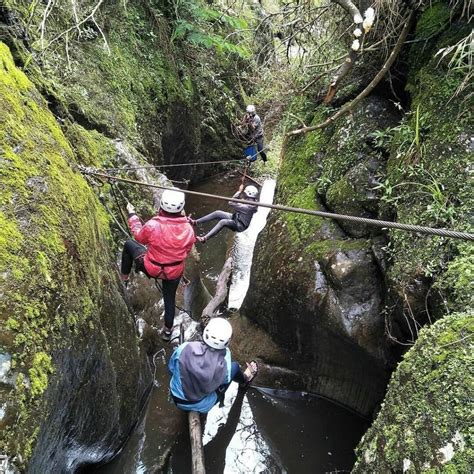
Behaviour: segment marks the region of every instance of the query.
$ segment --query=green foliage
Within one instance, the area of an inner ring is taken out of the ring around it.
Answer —
[[[171,42],[182,40],[192,45],[213,49],[219,54],[233,54],[239,57],[246,59],[250,58],[251,53],[250,49],[243,44],[238,44],[228,40],[229,33],[232,33],[232,37],[237,38],[242,37],[241,30],[248,30],[249,27],[246,19],[232,16],[210,7],[202,4],[197,0],[175,0],[174,9],[176,17],[173,31],[171,35]]]
[[[363,438],[358,448],[358,459],[354,473],[373,472],[400,472],[406,468],[408,472],[468,472],[467,466],[473,466],[474,458],[471,405],[470,401],[474,376],[472,369],[474,362],[474,318],[472,314],[457,313],[444,318],[428,328],[423,329],[416,344],[407,353],[392,376],[384,403],[376,420]],[[455,454],[447,457],[441,450],[450,444]]]
[[[391,184],[391,178],[388,178],[373,188],[382,192],[380,198],[382,202],[395,206],[397,203],[405,198],[407,191],[413,198],[418,197],[420,202],[426,203],[426,207],[423,214],[426,218],[425,222],[429,222],[432,225],[446,225],[450,226],[454,224],[456,215],[456,209],[453,203],[454,197],[450,196],[446,191],[446,187],[437,178],[427,171],[424,165],[412,165],[402,169],[398,172],[411,181],[399,181],[395,184]],[[395,179],[399,178],[397,175]]]

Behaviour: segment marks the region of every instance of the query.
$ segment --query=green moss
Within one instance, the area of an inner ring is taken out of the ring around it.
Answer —
[[[361,250],[368,247],[370,243],[369,241],[362,239],[353,239],[349,240],[317,240],[311,243],[306,248],[304,252],[319,260],[323,260],[336,251],[342,251]]]
[[[415,151],[407,145],[414,139],[405,140],[406,130],[415,130],[417,117],[414,113],[402,124],[393,140],[393,147],[387,168],[387,177],[392,187],[398,190],[390,198],[392,207],[401,222],[471,231],[469,215],[474,204],[471,182],[468,171],[472,160],[468,141],[473,132],[470,113],[473,98],[455,96],[456,90],[463,78],[457,71],[449,72],[439,58],[433,58],[413,75],[407,87],[413,96],[412,110],[418,110],[419,145]],[[462,288],[469,277],[467,265],[471,258],[467,256],[468,248],[458,240],[429,237],[420,238],[414,234],[391,231],[391,255],[394,262],[389,275],[398,288],[407,288],[415,278],[428,277],[435,279],[435,287],[439,289],[451,310],[464,311],[469,300]],[[446,41],[444,34],[435,45],[439,49]],[[456,33],[460,38],[464,33],[463,28],[457,28]],[[449,41],[453,40],[452,33],[448,31]],[[449,264],[454,258],[457,263]]]
[[[430,39],[435,35],[443,31],[449,25],[451,17],[451,11],[446,2],[442,1],[434,2],[423,12],[417,24],[415,34],[418,40],[426,40]]]
[[[284,157],[280,167],[278,195],[278,201],[286,205],[308,209],[320,210],[320,206],[317,194],[316,176],[318,172],[318,166],[317,153],[322,151],[327,140],[326,136],[323,131],[317,131],[287,140],[282,151]],[[297,243],[305,240],[320,230],[322,223],[322,219],[316,217],[293,213],[285,213],[281,215],[286,226],[286,230]],[[313,119],[312,124],[318,123],[323,116],[319,112]]]
[[[51,357],[47,354],[43,352],[39,352],[33,356],[32,366],[29,370],[30,386],[31,395],[34,397],[41,395],[46,389],[48,384],[48,377],[54,370],[52,366],[52,362]]]
[[[414,347],[408,351],[392,377],[386,398],[377,419],[362,440],[358,448],[358,461],[353,472],[402,472],[404,460],[410,460],[410,472],[467,472],[466,467],[474,464],[474,458],[471,404],[470,400],[474,381],[472,369],[474,362],[474,315],[457,313],[444,318],[428,328],[422,330]],[[453,446],[455,454],[448,462],[439,450],[449,444]]]
[[[86,326],[98,310],[102,276],[109,270],[108,240],[110,236],[107,216],[85,181],[70,165],[75,163],[71,147],[44,101],[26,76],[15,67],[7,47],[0,42],[0,146],[2,153],[0,172],[0,271],[2,282],[2,295],[0,301],[0,318],[5,329],[3,341],[12,341],[6,349],[12,354],[15,367],[19,373],[16,393],[11,393],[8,403],[17,413],[16,422],[3,430],[0,445],[1,451],[21,455],[25,461],[31,453],[41,412],[42,394],[47,387],[49,377],[54,371],[51,353],[65,340],[61,337],[70,322],[75,327]],[[67,314],[76,314],[75,321],[68,320]],[[89,148],[90,156],[101,148]],[[30,379],[28,384],[22,375],[27,373]]]
[[[99,168],[112,161],[115,155],[115,149],[111,140],[95,130],[87,130],[76,123],[72,123],[67,126],[65,132],[72,145],[77,156],[80,164],[87,166],[91,166]]]

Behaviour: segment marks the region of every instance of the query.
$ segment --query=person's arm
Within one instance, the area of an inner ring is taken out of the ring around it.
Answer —
[[[151,231],[151,227],[147,222],[144,226],[135,211],[133,204],[127,203],[128,219],[128,224],[133,236],[138,242],[146,245],[149,241]]]
[[[245,185],[241,184],[238,190],[232,197],[233,198],[240,198],[242,191],[243,193],[244,186]],[[237,203],[230,201],[228,203],[229,207],[230,206],[236,209],[237,209],[241,206],[247,206],[244,204]]]

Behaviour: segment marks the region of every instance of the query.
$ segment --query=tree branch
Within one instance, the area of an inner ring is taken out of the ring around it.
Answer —
[[[408,16],[399,38],[394,48],[382,68],[363,91],[352,101],[343,106],[340,110],[323,122],[317,125],[294,130],[287,133],[287,136],[297,135],[324,128],[328,126],[337,119],[351,110],[364,98],[373,90],[385,75],[394,62],[400,51],[404,43],[410,28],[414,13],[413,9]]]

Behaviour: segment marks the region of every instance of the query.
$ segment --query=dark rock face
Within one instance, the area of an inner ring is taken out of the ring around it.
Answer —
[[[268,239],[273,239],[279,225],[273,222],[259,249],[252,271],[255,276],[242,311],[270,333],[278,343],[291,352],[293,360],[297,361],[293,368],[303,373],[306,381],[306,389],[336,400],[366,415],[370,415],[376,403],[382,399],[387,376],[384,365],[388,355],[380,343],[383,339],[384,319],[381,313],[382,308],[383,290],[380,273],[369,248],[363,242],[357,241],[360,248],[344,249],[343,241],[333,241],[336,248],[317,258],[301,249],[293,250],[292,243],[282,234],[278,233],[280,242],[278,256]]]
[[[70,346],[57,351],[52,360],[60,377],[53,380],[46,396],[48,415],[41,425],[36,448],[29,463],[28,472],[34,473],[55,472],[74,472],[83,465],[106,461],[112,457],[126,440],[138,417],[151,384],[151,375],[144,353],[139,350],[131,316],[117,292],[114,299],[105,303],[100,316],[101,328],[91,333],[87,331],[72,340]]]
[[[294,354],[306,376],[308,389],[334,399],[366,415],[370,414],[383,395],[388,376],[388,368],[393,361],[392,349],[386,338],[384,306],[386,297],[384,270],[386,266],[383,250],[385,239],[372,228],[340,221],[336,223],[324,220],[280,213],[272,215],[267,231],[261,235],[253,268],[253,282],[244,307],[245,314],[269,331],[275,339]],[[375,189],[377,178],[385,171],[386,159],[383,152],[374,148],[369,138],[374,131],[395,124],[397,116],[388,100],[374,97],[364,100],[353,114],[334,128],[287,142],[276,200],[280,203],[318,209],[328,208],[334,212],[377,218],[379,197]],[[364,240],[371,235],[374,240]]]
[[[0,321],[0,352],[3,356],[0,391],[2,411],[0,449],[22,469],[34,473],[57,472],[73,472],[81,465],[110,458],[122,444],[138,417],[142,399],[150,382],[150,373],[136,336],[132,314],[125,304],[110,249],[111,237],[109,216],[91,188],[73,166],[75,156],[70,145],[43,98],[24,73],[15,67],[9,49],[0,41],[0,105],[4,119],[0,124],[0,145],[4,158],[0,180]],[[93,158],[98,159],[101,148],[97,146]]]

